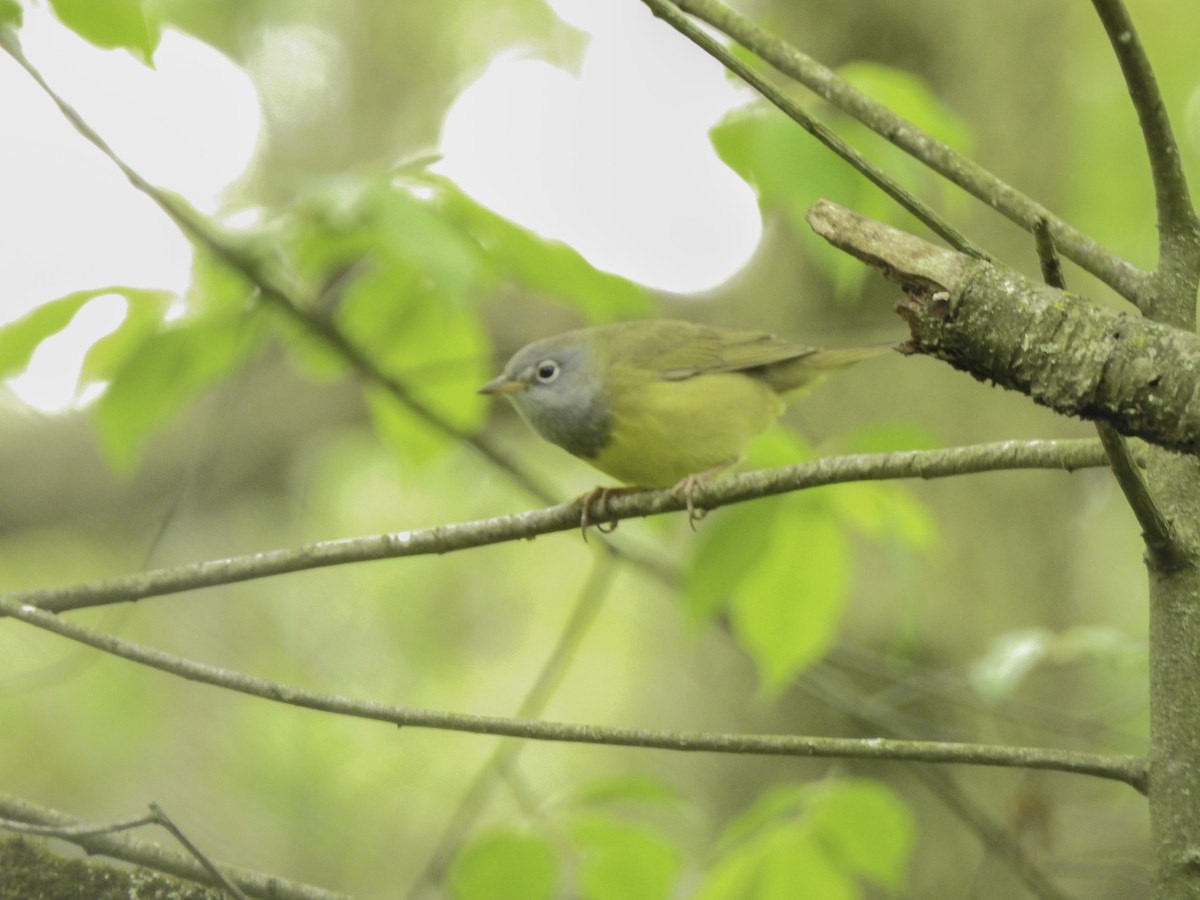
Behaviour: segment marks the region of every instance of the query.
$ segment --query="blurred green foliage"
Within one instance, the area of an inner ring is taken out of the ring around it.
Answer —
[[[864,715],[923,735],[1130,750],[1145,734],[1142,577],[1136,533],[1105,475],[1011,473],[936,485],[852,484],[719,510],[690,532],[681,521],[624,524],[616,537],[655,555],[677,580],[624,569],[547,717],[733,731],[864,733]],[[453,94],[498,51],[515,49],[575,66],[586,41],[539,2],[351,3],[53,2],[56,14],[89,41],[151,58],[162,26],[186,29],[245,63],[259,43],[297,23],[329,35],[328,61],[351,87],[312,121],[268,119],[262,154],[235,194],[264,224],[224,236],[295,285],[302,315],[336,327],[384,374],[457,430],[481,431],[570,494],[593,486],[591,474],[472,393],[512,345],[561,325],[667,313],[829,337],[896,334],[887,294],[863,268],[811,240],[802,216],[819,195],[904,226],[910,222],[778,113],[749,104],[713,128],[715,149],[757,192],[768,228],[759,258],[706,298],[661,298],[481,205],[441,176],[392,164],[431,142]],[[88,411],[95,440],[69,420],[30,423],[21,412],[4,418],[7,472],[0,561],[10,587],[39,586],[343,535],[435,525],[523,509],[530,500],[388,390],[355,372],[316,335],[199,247],[186,297],[135,286],[83,287],[0,329],[0,376],[14,375],[93,298],[116,294],[128,304],[123,323],[89,350],[79,381],[107,386]],[[415,876],[487,747],[480,738],[377,729],[183,685],[6,625],[0,628],[1,769],[13,790],[98,820],[157,798],[192,822],[214,856],[367,896],[393,896]],[[542,747],[524,749],[511,785],[480,814],[443,881],[454,898],[927,897],[975,887],[993,897],[1022,896],[1011,880],[975,878],[992,860],[987,844],[892,768]],[[411,705],[508,713],[536,678],[593,564],[593,551],[568,535],[459,556],[356,567],[82,614],[80,620],[180,654],[328,691]],[[936,1],[909,9],[861,0],[840,9],[766,3],[763,15],[874,97],[1058,207],[1117,248],[1145,258],[1154,236],[1144,173],[1114,65],[1084,10],[1047,10],[1037,1],[989,10]],[[785,465],[831,449],[870,452],[984,439],[1088,433],[918,360],[868,363],[804,401],[788,425],[757,443],[748,466]],[[1011,810],[1031,794],[1063,823],[1035,854],[1141,866],[1143,810],[1104,784],[1024,783],[965,774],[980,806],[1031,845],[1040,837]],[[1027,268],[1034,259],[1027,238],[974,208],[858,125],[815,103],[811,109],[902,180]],[[1173,113],[1197,89],[1186,0],[1138,10]],[[1083,878],[1081,896],[1122,897],[1128,879]],[[852,702],[830,703],[829,679],[855,686]],[[0,0],[0,22],[17,22],[21,8]],[[837,651],[849,645],[873,660],[854,664]],[[920,55],[916,31],[939,51]]]

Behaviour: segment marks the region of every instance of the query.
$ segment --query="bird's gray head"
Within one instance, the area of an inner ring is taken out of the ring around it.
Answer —
[[[611,430],[611,416],[603,394],[603,374],[586,341],[576,332],[531,343],[518,351],[509,361],[500,376],[479,389],[482,394],[501,394],[507,396],[527,423],[544,438],[583,458],[593,458],[608,443]]]

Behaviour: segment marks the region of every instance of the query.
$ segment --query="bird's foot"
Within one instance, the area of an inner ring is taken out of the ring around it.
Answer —
[[[598,486],[581,497],[582,508],[580,525],[583,538],[586,543],[588,528],[594,526],[600,534],[609,534],[617,529],[618,521],[592,523],[593,507],[597,515],[604,516],[608,500],[611,496],[636,492],[646,490],[640,487],[608,487]]]
[[[690,474],[678,482],[674,489],[682,493],[686,503],[689,526],[695,531],[697,522],[707,516],[709,510],[696,506],[693,495],[696,487],[707,482],[720,473],[727,469],[731,463],[727,463],[696,473]]]

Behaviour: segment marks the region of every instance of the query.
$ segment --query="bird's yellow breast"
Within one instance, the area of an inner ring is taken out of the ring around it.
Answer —
[[[608,406],[612,415],[610,440],[589,463],[626,484],[648,487],[672,487],[686,476],[738,462],[752,439],[768,428],[784,409],[784,402],[773,389],[755,376],[741,372],[706,373],[677,380],[647,379],[613,366],[608,383]]]

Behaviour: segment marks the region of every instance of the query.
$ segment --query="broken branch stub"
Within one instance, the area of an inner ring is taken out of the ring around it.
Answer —
[[[1119,431],[1179,452],[1200,452],[1200,338],[1192,333],[1106,309],[1085,297],[1028,280],[1015,271],[960,254],[862,216],[827,201],[821,201],[808,212],[810,226],[833,245],[876,268],[906,291],[895,307],[910,328],[910,340],[902,349],[939,358],[983,381],[1020,392],[1061,414],[1110,423]]]

